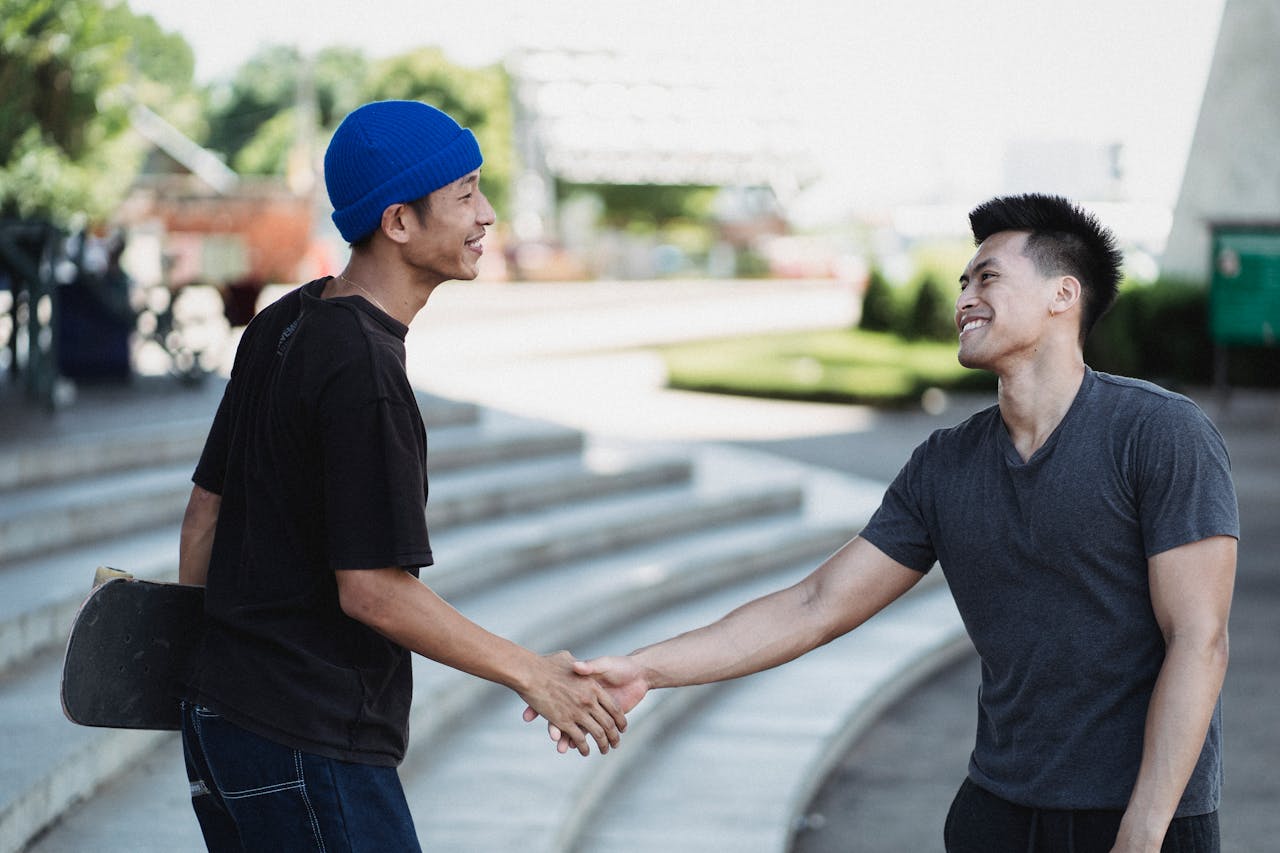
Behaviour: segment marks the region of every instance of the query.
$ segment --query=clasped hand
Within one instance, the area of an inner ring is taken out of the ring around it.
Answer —
[[[610,704],[621,718],[619,730],[625,729],[625,715],[639,703],[650,688],[641,667],[629,656],[596,658],[590,661],[574,661],[572,665],[573,672],[580,677],[587,677],[607,695]],[[540,716],[546,717],[549,737],[556,745],[557,751],[563,754],[576,747],[583,756],[589,754],[589,745],[580,732],[557,725],[552,717],[539,711],[531,702],[522,714],[525,722],[531,722]],[[618,745],[617,738],[610,741],[614,747]],[[608,752],[602,742],[601,753]]]

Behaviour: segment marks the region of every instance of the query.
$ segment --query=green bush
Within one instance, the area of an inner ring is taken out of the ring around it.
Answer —
[[[1099,322],[1086,342],[1085,360],[1097,370],[1152,380],[1168,387],[1210,384],[1214,379],[1215,346],[1209,334],[1207,289],[1197,283],[1163,278],[1152,285],[1124,287],[1111,310]],[[1280,387],[1280,348],[1254,347],[1231,347],[1228,357],[1228,382],[1234,386]]]
[[[892,331],[898,328],[900,312],[896,290],[888,281],[878,267],[872,266],[863,296],[859,328],[865,331],[880,332]]]
[[[910,340],[954,341],[958,335],[954,320],[954,298],[934,275],[926,274],[919,282],[911,309],[905,316],[905,321],[899,331],[902,336]]]

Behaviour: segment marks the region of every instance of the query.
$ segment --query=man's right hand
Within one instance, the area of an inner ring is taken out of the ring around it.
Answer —
[[[604,684],[577,671],[579,664],[568,651],[562,651],[540,658],[542,671],[528,692],[520,694],[527,704],[525,719],[530,720],[541,714],[556,731],[561,753],[575,747],[584,757],[590,753],[590,739],[594,739],[602,755],[617,746],[626,727],[625,712]]]
[[[612,702],[622,714],[626,714],[642,700],[650,688],[642,667],[630,656],[610,656],[597,658],[590,661],[576,661],[573,665],[574,672],[581,676],[588,676],[606,691]],[[552,720],[548,718],[548,734],[561,754],[574,747],[576,741]],[[526,708],[523,717],[526,722],[530,722],[540,714],[533,706]]]

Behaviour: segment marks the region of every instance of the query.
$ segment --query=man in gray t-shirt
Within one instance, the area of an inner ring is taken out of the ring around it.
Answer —
[[[969,214],[977,249],[961,276],[956,308],[960,363],[999,376],[999,404],[931,437],[913,453],[864,531],[798,584],[746,604],[715,623],[634,652],[577,664],[577,670],[602,680],[625,712],[651,689],[733,678],[783,663],[853,629],[914,586],[937,560],[982,660],[978,732],[968,775],[953,803],[943,835],[950,853],[1060,849],[1078,851],[1218,851],[1217,809],[1221,777],[1218,699],[1227,663],[1227,621],[1235,570],[1238,520],[1227,455],[1220,435],[1192,402],[1149,383],[1094,373],[1083,362],[1083,340],[1115,298],[1121,259],[1112,237],[1092,216],[1061,197],[1030,195],[992,199]]]

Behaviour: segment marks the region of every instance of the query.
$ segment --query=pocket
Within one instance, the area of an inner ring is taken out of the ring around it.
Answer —
[[[302,787],[303,781],[300,756],[297,751],[243,729],[209,709],[198,706],[192,710],[198,726],[198,734],[209,770],[210,780],[224,798],[231,799],[255,796]]]

